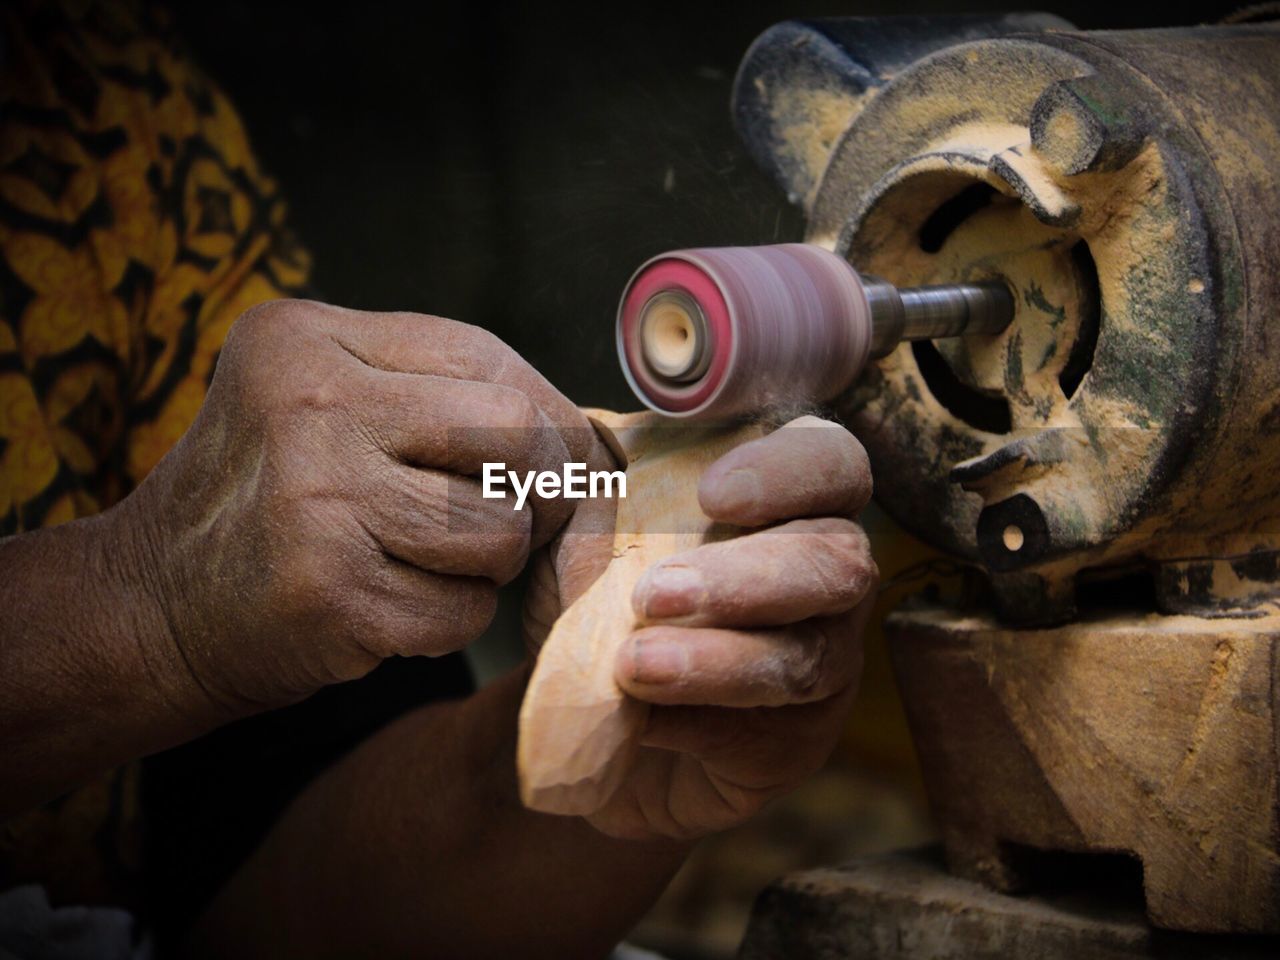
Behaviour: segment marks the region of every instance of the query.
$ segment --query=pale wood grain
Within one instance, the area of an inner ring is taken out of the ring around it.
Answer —
[[[608,801],[630,769],[647,716],[647,706],[623,694],[613,678],[619,648],[639,622],[630,602],[634,586],[647,567],[664,558],[735,532],[711,522],[698,507],[697,483],[704,470],[721,455],[765,431],[755,424],[726,430],[677,425],[654,414],[618,414],[593,411],[592,419],[617,457],[625,457],[628,495],[619,503],[611,562],[597,581],[557,619],[541,651],[521,709],[518,757],[521,797],[528,807],[546,812],[578,815],[593,813]]]

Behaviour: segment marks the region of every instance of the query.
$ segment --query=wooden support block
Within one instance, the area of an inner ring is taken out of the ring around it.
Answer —
[[[612,558],[604,573],[555,623],[539,655],[521,710],[518,761],[521,796],[527,807],[545,812],[583,815],[596,811],[608,801],[630,768],[647,716],[647,706],[623,694],[614,681],[614,666],[621,644],[641,622],[631,607],[632,589],[645,570],[657,561],[696,546],[733,535],[737,531],[711,522],[698,507],[697,484],[704,470],[724,453],[765,432],[757,425],[726,429],[679,425],[651,413],[621,415],[601,412],[591,418],[608,445],[626,466],[627,496],[619,502]]]
[[[954,871],[1005,891],[1032,889],[1025,866],[1043,850],[1126,855],[1140,864],[1148,918],[1158,927],[1190,931],[1280,933],[1280,617],[1216,618],[1111,612],[1052,629],[1011,629],[984,615],[924,605],[892,614],[885,630],[932,805]]]
[[[918,851],[863,858],[842,866],[797,873],[775,882],[758,897],[739,955],[740,960],[1028,960],[1125,960],[1154,957],[1188,960],[1259,960],[1280,956],[1280,942],[1267,938],[1177,934],[1152,929],[1144,919],[1139,897],[1126,900],[1107,893],[1066,890],[1043,896],[1011,897],[947,873],[939,851]]]

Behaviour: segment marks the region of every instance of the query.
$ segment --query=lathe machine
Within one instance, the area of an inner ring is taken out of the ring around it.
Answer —
[[[977,571],[982,588],[963,602],[909,601],[888,620],[889,644],[950,871],[994,891],[960,883],[917,861],[836,868],[783,879],[760,899],[743,951],[747,957],[1103,956],[1192,955],[1228,942],[1162,933],[1280,934],[1280,241],[1280,26],[1263,22],[1149,31],[1086,33],[1049,14],[988,17],[848,19],[780,23],[750,47],[737,78],[732,111],[748,150],[807,215],[806,243],[821,253],[688,251],[655,260],[636,276],[619,320],[619,346],[634,387],[650,405],[676,417],[742,412],[794,386],[833,405],[870,451],[880,505],[908,530]],[[1037,891],[1058,866],[1083,863],[1141,886],[1149,928],[1112,922],[1096,901],[1083,912],[1003,895]],[[836,335],[811,325],[813,315],[842,316]]]

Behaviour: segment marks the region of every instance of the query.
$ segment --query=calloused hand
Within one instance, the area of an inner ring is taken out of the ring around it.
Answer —
[[[854,519],[871,495],[869,460],[858,441],[839,425],[806,415],[723,456],[705,472],[699,485],[699,503],[709,518],[751,530],[736,539],[705,545],[655,564],[637,583],[632,599],[638,616],[648,625],[634,631],[620,650],[615,679],[628,694],[653,705],[633,771],[608,804],[587,820],[613,837],[688,839],[737,825],[821,766],[836,744],[856,691],[862,664],[861,638],[879,578],[866,536]],[[606,500],[589,501],[536,564],[525,617],[530,640],[536,647],[559,612],[583,592],[608,564],[611,540],[601,514],[613,508]]]
[[[405,313],[367,313],[306,301],[276,301],[248,311],[231,329],[204,404],[191,429],[126,501],[140,531],[172,653],[155,653],[155,663],[180,662],[222,715],[231,716],[296,701],[327,684],[360,676],[390,655],[438,655],[459,649],[482,632],[495,610],[496,589],[522,569],[530,550],[548,541],[570,516],[571,502],[531,497],[531,506],[516,513],[508,501],[482,498],[481,463],[503,460],[511,470],[562,470],[566,461],[585,461],[597,439],[581,412],[500,340],[479,328],[436,317]]]

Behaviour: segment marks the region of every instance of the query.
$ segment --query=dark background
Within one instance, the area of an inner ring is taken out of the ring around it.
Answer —
[[[241,112],[262,163],[283,185],[294,227],[313,253],[316,291],[329,301],[360,308],[417,310],[480,324],[500,334],[574,400],[585,405],[632,406],[613,354],[612,323],[620,290],[639,262],[666,249],[695,245],[748,244],[799,239],[803,221],[739,148],[727,108],[735,67],[751,41],[772,23],[793,17],[1034,9],[1036,4],[859,3],[786,0],[628,4],[361,3],[231,2],[177,4],[177,23],[199,62],[224,86]],[[1085,29],[1215,21],[1241,4],[1176,2],[1156,4],[1085,3],[1044,5]]]

